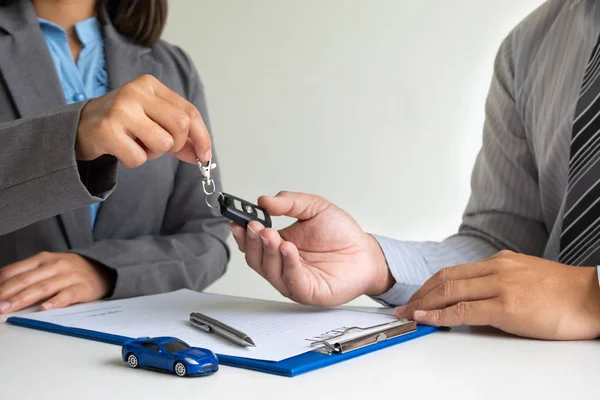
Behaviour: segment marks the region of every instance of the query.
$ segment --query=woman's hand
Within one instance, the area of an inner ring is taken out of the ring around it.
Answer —
[[[106,154],[114,155],[125,167],[136,167],[167,152],[188,163],[195,163],[198,157],[204,163],[212,157],[211,148],[211,139],[200,113],[195,106],[168,88],[151,75],[144,75],[103,96],[90,100],[83,108],[78,128],[75,148],[77,160],[92,160]]]
[[[112,290],[114,283],[106,267],[96,265],[76,254],[70,253],[55,253],[44,252],[0,269],[0,314],[14,312],[42,301],[45,302],[40,306],[44,310],[65,307],[71,304],[99,300]]]

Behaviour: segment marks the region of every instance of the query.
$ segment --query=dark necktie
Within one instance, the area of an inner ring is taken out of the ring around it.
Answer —
[[[568,181],[564,217],[560,241],[559,262],[570,265],[584,265],[589,262],[592,266],[600,263],[600,215],[600,50],[598,41],[594,47],[586,68],[574,116],[573,132],[571,142]]]

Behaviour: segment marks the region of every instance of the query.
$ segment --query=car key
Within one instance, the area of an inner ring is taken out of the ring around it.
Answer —
[[[199,160],[196,161],[203,177],[202,185],[203,190],[206,195],[205,201],[208,206],[212,208],[219,208],[222,215],[226,218],[245,228],[246,228],[249,222],[254,220],[260,222],[264,227],[268,228],[272,227],[270,216],[265,209],[233,195],[216,191],[215,184],[211,176],[211,171],[217,166],[210,159],[205,167]],[[210,205],[209,198],[213,193],[218,193],[218,200],[219,206]]]
[[[220,193],[218,201],[219,202],[221,214],[225,217],[243,227],[246,228],[249,222],[254,220],[260,222],[264,227],[271,228],[271,220],[269,215],[266,210],[258,206],[240,198],[226,193]]]

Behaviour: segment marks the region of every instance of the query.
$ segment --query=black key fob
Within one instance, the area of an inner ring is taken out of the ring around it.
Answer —
[[[264,209],[242,199],[223,192],[218,199],[220,207],[220,211],[223,216],[243,227],[246,228],[249,222],[254,220],[260,222],[265,228],[272,228],[270,216]]]

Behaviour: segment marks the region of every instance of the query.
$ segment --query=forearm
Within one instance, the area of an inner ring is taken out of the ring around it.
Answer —
[[[486,258],[503,249],[539,257],[543,255],[548,239],[548,231],[542,211],[537,165],[530,148],[520,106],[517,102],[522,81],[514,76],[518,40],[513,31],[502,43],[495,60],[493,77],[484,110],[486,115],[481,148],[476,160],[471,179],[471,195],[458,233],[441,242],[405,242],[382,238],[378,238],[390,270],[396,281],[395,285],[378,299],[388,304],[404,304],[417,289],[430,277],[442,268],[476,261]]]
[[[36,117],[17,120],[9,123],[0,124],[0,235],[14,231],[32,223],[106,198],[114,188],[116,181],[116,160],[105,157],[96,161],[83,163],[76,160],[75,145],[78,123],[82,105],[76,104]]]
[[[85,249],[77,249],[72,251],[113,270],[116,278],[114,288],[110,294],[110,298],[122,298],[166,292],[182,288],[202,290],[211,284],[224,274],[229,258],[229,251],[221,233],[216,236],[208,233],[183,233],[167,236],[146,236],[130,240],[106,240],[97,242]]]
[[[390,306],[405,304],[416,290],[435,273],[443,268],[481,260],[495,254],[499,249],[488,241],[472,234],[460,233],[440,242],[416,242],[402,241],[380,236],[374,236],[378,243],[386,263],[385,267],[391,273],[393,280],[391,288],[382,294],[373,296],[374,299]]]

